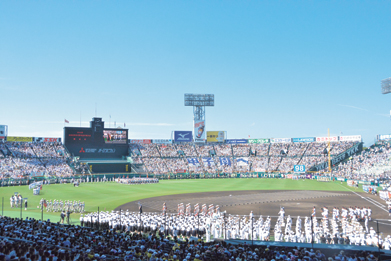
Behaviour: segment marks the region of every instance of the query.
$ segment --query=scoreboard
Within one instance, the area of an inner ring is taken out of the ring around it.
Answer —
[[[90,128],[72,127],[64,127],[64,145],[73,156],[78,156],[82,159],[104,159],[102,158],[118,159],[128,155],[128,146],[127,142],[128,138],[128,129],[115,129],[111,128],[107,129],[104,128],[104,122],[99,118],[93,118]]]

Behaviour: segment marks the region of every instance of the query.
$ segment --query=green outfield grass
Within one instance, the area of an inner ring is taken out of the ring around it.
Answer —
[[[316,190],[339,191],[350,191],[345,183],[341,187],[340,182],[319,182],[312,180],[267,179],[247,178],[241,179],[230,179],[164,180],[157,184],[139,185],[125,185],[112,182],[108,183],[83,183],[78,187],[73,187],[73,184],[57,184],[44,186],[40,196],[33,196],[33,191],[28,189],[28,186],[4,187],[0,188],[0,197],[4,197],[4,215],[15,217],[20,217],[20,209],[14,209],[10,207],[9,198],[15,192],[21,193],[24,198],[28,198],[28,211],[22,210],[23,218],[28,217],[41,218],[41,211],[37,207],[41,198],[62,200],[77,200],[84,201],[86,206],[86,212],[92,212],[97,211],[99,206],[101,212],[105,210],[109,211],[125,203],[146,198],[168,195],[188,193],[223,191],[256,190]],[[49,219],[55,222],[59,220],[59,213],[48,213],[44,210],[44,220]],[[78,221],[80,215],[76,214],[72,214],[73,221]]]

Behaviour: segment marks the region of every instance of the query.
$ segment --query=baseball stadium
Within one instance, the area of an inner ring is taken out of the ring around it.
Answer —
[[[1,0],[0,5],[0,261],[370,261],[391,260],[391,143],[390,78],[391,1],[236,1],[123,1],[51,1]]]
[[[235,247],[249,246],[254,253],[256,247],[266,249],[272,244],[287,249],[300,245],[305,249],[315,249],[327,253],[336,247],[344,251],[369,251],[387,257],[390,253],[391,220],[388,213],[388,201],[391,194],[387,191],[391,148],[388,135],[378,135],[378,141],[369,148],[364,148],[361,135],[293,138],[227,139],[224,132],[203,132],[205,127],[195,124],[194,131],[173,131],[171,139],[128,139],[128,129],[122,128],[112,129],[106,127],[102,118],[93,117],[89,127],[64,126],[63,138],[43,137],[20,137],[4,135],[0,149],[3,174],[1,182],[2,214],[9,221],[22,220],[44,224],[49,222],[66,230],[84,228],[88,231],[104,231],[117,234],[168,239],[167,244],[198,244],[229,244]],[[100,252],[108,259],[137,257],[136,252],[125,251],[124,255]],[[223,259],[228,257],[195,251],[190,258]],[[181,253],[168,251],[154,254],[173,258]],[[200,95],[185,94],[185,100],[189,101],[194,95],[200,102]],[[7,126],[3,125],[3,133],[7,134]],[[195,111],[204,109],[202,104]],[[210,100],[210,94],[205,99]]]

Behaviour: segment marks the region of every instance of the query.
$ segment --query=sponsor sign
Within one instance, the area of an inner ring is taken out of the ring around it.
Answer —
[[[313,142],[315,141],[315,137],[307,137],[303,138],[292,138],[292,142],[296,143],[297,142]]]
[[[248,139],[248,143],[253,144],[265,144],[270,143],[270,139]]]
[[[199,164],[199,162],[197,158],[187,158],[187,160],[190,166],[191,165],[198,166]]]
[[[271,143],[287,143],[291,142],[291,138],[273,138],[272,140],[271,138]]]
[[[151,144],[152,142],[152,140],[146,139],[130,139],[130,141],[129,139],[130,143],[135,144]]]
[[[220,165],[226,165],[231,166],[231,162],[230,158],[224,157],[220,157]]]
[[[319,143],[326,142],[338,142],[338,136],[334,136],[330,137],[316,137],[316,142],[321,142]]]
[[[8,132],[7,134],[8,130],[7,132],[8,129],[6,125],[0,125],[0,139],[5,139],[6,136],[7,138]]]
[[[293,176],[293,174],[290,174],[286,175],[286,178],[289,179],[293,179],[294,174]]]
[[[306,179],[312,179],[312,174],[306,174],[305,177],[306,175]]]
[[[205,142],[205,121],[203,120],[195,120],[194,123],[194,141],[197,142]]]
[[[112,154],[116,152],[116,149],[110,148],[84,148],[82,146],[79,152],[80,153],[91,153],[108,154]]]
[[[61,138],[56,138],[40,137],[35,137],[33,138],[34,142],[61,142]]]
[[[227,139],[226,142],[228,144],[241,144],[248,143],[248,140],[246,139]]]
[[[390,140],[391,138],[391,134],[386,134],[388,135],[378,135],[378,140]]]
[[[305,165],[294,165],[294,172],[297,173],[305,173]]]
[[[152,143],[159,144],[172,144],[172,140],[170,139],[154,139],[153,138]]]
[[[20,137],[12,136],[8,136],[7,139],[8,142],[33,142],[33,137]]]
[[[207,134],[207,142],[224,142],[224,131],[208,131]]]
[[[215,165],[215,164],[212,158],[210,157],[203,157],[202,160],[204,165],[212,166]]]
[[[356,135],[352,136],[339,136],[339,141],[356,141],[361,142],[361,135]]]
[[[237,158],[236,159],[237,165],[240,166],[247,166],[248,164],[248,157],[239,157]]]
[[[175,131],[174,134],[174,141],[177,142],[192,142],[193,138],[192,136],[192,132],[190,131]]]
[[[187,173],[187,170],[185,169],[176,169],[175,172],[178,173]]]

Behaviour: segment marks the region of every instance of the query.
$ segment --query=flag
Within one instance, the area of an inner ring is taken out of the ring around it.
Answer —
[[[64,119],[64,122],[69,124],[69,121],[66,119]]]
[[[124,127],[126,127],[126,123],[124,123]]]

